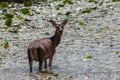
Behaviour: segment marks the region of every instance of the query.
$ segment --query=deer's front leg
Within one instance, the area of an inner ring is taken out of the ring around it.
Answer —
[[[51,69],[52,65],[53,57],[52,55],[49,59],[49,66]]]
[[[47,59],[45,59],[44,62],[44,68],[47,68]]]

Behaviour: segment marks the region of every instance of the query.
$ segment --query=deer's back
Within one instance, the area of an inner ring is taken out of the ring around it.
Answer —
[[[30,51],[30,53],[33,59],[37,61],[38,61],[38,56],[37,58],[38,55],[37,54],[37,50],[36,49],[40,48],[41,52],[40,50],[41,54],[40,52],[39,54],[42,55],[40,54],[45,55],[40,57],[49,58],[51,56],[54,50],[52,46],[52,44],[51,40],[47,38],[42,38],[44,39],[36,40],[35,40],[29,44],[31,45],[28,46],[28,48]]]

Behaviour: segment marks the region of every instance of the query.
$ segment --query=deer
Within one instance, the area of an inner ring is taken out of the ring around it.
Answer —
[[[68,20],[69,19],[66,19],[59,24],[55,21],[51,19],[52,20],[48,20],[54,27],[55,28],[55,32],[54,35],[48,38],[43,38],[36,40],[32,41],[29,45],[27,51],[28,56],[28,60],[29,64],[30,72],[32,72],[32,67],[33,61],[38,61],[39,63],[38,71],[39,70],[41,72],[43,64],[44,62],[44,66],[45,70],[48,66],[51,68],[53,59],[54,54],[55,56],[56,48],[59,44],[61,40],[62,32],[63,34],[64,26],[67,24]],[[49,60],[49,64],[47,66],[47,60]]]

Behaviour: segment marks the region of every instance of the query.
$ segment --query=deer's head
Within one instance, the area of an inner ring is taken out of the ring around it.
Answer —
[[[56,28],[56,32],[61,35],[64,29],[64,27],[68,21],[68,19],[65,20],[59,24],[58,24],[53,20],[48,21],[51,22],[54,27]]]

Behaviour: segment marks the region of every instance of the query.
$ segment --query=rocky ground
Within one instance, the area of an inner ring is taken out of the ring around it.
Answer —
[[[23,20],[19,20],[15,15],[13,19],[14,22],[11,27],[5,26],[4,23],[5,20],[2,18],[4,15],[1,9],[0,13],[1,17],[0,26],[0,45],[1,43],[0,50],[0,80],[120,80],[120,25],[120,14],[119,16],[120,10],[120,2],[113,2],[109,0],[102,1],[92,2],[82,0],[80,1],[74,1],[72,5],[67,4],[63,7],[62,7],[58,10],[55,9],[57,5],[62,3],[60,2],[61,1],[48,3],[47,5],[42,5],[37,3],[30,7],[26,7],[32,12],[32,15],[25,15],[20,12],[20,9],[24,7],[23,4],[17,4],[13,7],[8,8],[8,12],[11,12],[15,14],[23,16],[24,18]],[[34,73],[29,73],[29,68],[27,56],[27,47],[29,43],[33,40],[51,36],[54,34],[54,29],[50,23],[46,21],[52,18],[58,22],[58,23],[67,18],[69,19],[68,23],[66,26],[60,43],[56,50],[56,53],[54,57],[53,64],[53,74],[44,73],[46,74],[37,73],[38,63],[34,61],[33,72]],[[89,13],[83,12],[87,9],[85,8],[92,8]],[[9,30],[11,30],[15,29],[14,28],[18,30],[18,33],[14,33]],[[70,13],[70,15],[66,14],[66,12]],[[96,9],[92,9],[95,8],[96,6]]]

